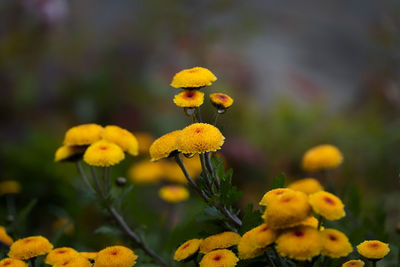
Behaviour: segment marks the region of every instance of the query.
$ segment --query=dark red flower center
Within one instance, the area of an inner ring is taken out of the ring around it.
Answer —
[[[370,242],[369,247],[374,248],[378,248],[379,246],[379,244],[375,243],[371,243]]]
[[[328,197],[325,197],[324,200],[327,204],[332,205],[336,204],[334,203],[336,202],[332,199]]]
[[[57,251],[56,252],[56,253],[61,254],[66,253],[66,251],[64,250],[59,250]]]
[[[102,150],[107,150],[108,148],[108,146],[100,146],[99,149]]]
[[[223,258],[219,255],[216,256],[212,259],[216,261],[222,260],[220,259]]]
[[[184,96],[185,96],[185,98],[193,99],[195,96],[195,92],[191,91],[187,91],[189,92],[186,92]]]
[[[304,232],[300,230],[296,230],[294,233],[295,236],[300,237],[304,236]]]
[[[229,99],[228,98],[226,95],[218,94],[215,96],[221,100],[225,101]]]
[[[260,231],[263,232],[267,231],[269,228],[268,226],[263,226],[265,227],[262,227]]]
[[[329,239],[332,241],[335,241],[339,239],[337,237],[333,235],[329,235]]]

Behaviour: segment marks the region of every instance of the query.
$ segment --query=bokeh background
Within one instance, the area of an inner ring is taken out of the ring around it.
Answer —
[[[392,261],[396,258],[398,238],[395,227],[400,221],[399,192],[400,108],[400,3],[394,0],[316,1],[250,1],[212,0],[199,1],[155,0],[139,1],[103,0],[1,0],[0,5],[0,141],[0,180],[16,179],[22,184],[23,190],[17,199],[17,207],[20,211],[34,199],[38,199],[19,234],[44,234],[57,244],[90,250],[99,249],[111,243],[125,242],[122,236],[108,226],[111,221],[86,193],[73,164],[57,164],[53,162],[54,152],[62,142],[64,133],[70,127],[83,123],[115,124],[134,132],[147,133],[155,137],[187,125],[190,121],[172,101],[172,96],[180,91],[169,86],[172,76],[181,69],[202,66],[211,69],[218,79],[206,92],[224,92],[235,98],[234,106],[220,118],[219,125],[227,139],[222,151],[228,166],[235,170],[233,181],[244,193],[239,204],[257,203],[278,173],[285,173],[288,181],[309,176],[300,169],[301,156],[309,147],[323,143],[330,143],[340,147],[345,159],[343,165],[330,174],[337,191],[347,204],[349,216],[339,225],[356,243],[368,238],[378,238],[392,244]],[[124,208],[132,223],[147,225],[141,228],[153,246],[167,257],[179,243],[202,230],[200,221],[197,229],[192,226],[203,205],[197,196],[172,208],[158,199],[156,186],[135,186]],[[127,170],[137,159],[129,158],[112,172],[116,176],[126,176]],[[156,219],[166,214],[168,209],[175,209],[175,221]],[[215,110],[207,103],[203,116],[212,121]],[[1,223],[7,225],[5,202],[1,199]],[[55,223],[61,219],[74,225],[69,231]]]

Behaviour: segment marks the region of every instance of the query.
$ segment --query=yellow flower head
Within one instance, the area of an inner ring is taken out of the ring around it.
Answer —
[[[56,162],[73,161],[79,160],[82,156],[85,150],[85,147],[79,146],[69,146],[65,145],[60,147],[56,150],[55,155],[54,161]]]
[[[14,180],[10,180],[6,181],[0,182],[0,197],[1,195],[12,194],[16,194],[20,193],[21,189],[21,187],[20,183]]]
[[[125,157],[123,150],[117,145],[113,143],[106,140],[101,140],[94,143],[88,147],[84,154],[84,161],[88,164],[93,166],[106,167],[112,166],[117,164],[122,161]]]
[[[175,250],[174,259],[176,261],[180,261],[185,260],[196,254],[198,252],[200,244],[203,241],[200,239],[192,239],[187,241],[177,248],[176,252]]]
[[[221,133],[219,129],[212,125],[204,123],[195,123],[190,125],[183,129],[177,139],[178,150],[183,153],[188,154],[211,152],[216,151],[220,149],[224,142],[225,138]]]
[[[390,251],[389,245],[380,241],[376,240],[372,240],[370,241],[365,241],[358,245],[357,248],[358,253],[362,256],[368,259],[374,260],[378,260],[381,259],[387,255]]]
[[[152,161],[156,161],[160,159],[169,157],[173,152],[177,151],[178,147],[177,146],[177,139],[181,132],[181,130],[178,130],[171,132],[164,135],[154,141],[151,145],[149,149],[150,156]]]
[[[266,223],[273,229],[280,229],[294,226],[299,224],[308,217],[309,217],[311,212],[311,208],[308,202],[307,195],[302,192],[296,191],[288,191],[276,197],[267,207],[266,212]]]
[[[154,140],[154,136],[149,133],[145,132],[135,132],[134,134],[138,142],[139,148],[139,153],[141,154],[145,154],[149,153],[149,149]]]
[[[124,151],[133,156],[137,156],[139,152],[138,147],[138,142],[135,136],[130,132],[117,126],[111,125],[107,125],[102,133],[102,138],[106,140],[114,143],[121,147],[123,151]]]
[[[53,245],[45,238],[41,236],[32,236],[26,238],[20,239],[14,242],[10,247],[8,255],[9,257],[18,259],[22,260],[26,260],[35,257],[47,254],[53,249]]]
[[[54,221],[52,225],[55,231],[63,230],[67,235],[71,235],[74,233],[75,229],[73,222],[71,221],[67,218],[59,218]]]
[[[92,265],[88,259],[78,254],[77,256],[67,258],[54,264],[53,267],[91,267]]]
[[[219,249],[210,252],[205,255],[200,262],[200,267],[231,267],[236,266],[236,265],[239,260],[233,252],[229,250],[225,249]]]
[[[324,244],[321,254],[332,258],[337,258],[344,257],[350,254],[353,250],[353,248],[345,234],[337,230],[328,228],[329,229],[325,229],[321,232],[324,242],[323,240]]]
[[[132,250],[123,246],[111,246],[113,247],[108,247],[100,251],[97,255],[93,267],[130,267],[136,265],[137,256]]]
[[[313,216],[311,216],[307,218],[300,223],[300,225],[309,226],[314,228],[318,228],[318,219]]]
[[[364,267],[365,263],[363,261],[359,260],[351,260],[346,262],[341,266],[344,267]]]
[[[204,93],[197,90],[184,90],[184,91],[174,96],[173,102],[179,107],[186,108],[191,108],[198,107],[202,105],[204,101]]]
[[[5,227],[1,226],[0,227],[0,242],[1,242],[9,246],[13,243],[13,239],[7,234]]]
[[[343,159],[342,154],[338,148],[332,145],[319,145],[308,150],[304,155],[302,161],[302,166],[304,170],[309,171],[316,171],[336,168],[338,166],[342,163]]]
[[[263,254],[266,249],[267,248],[261,247],[261,248],[254,246],[253,237],[253,232],[249,231],[244,234],[240,240],[237,247],[238,247],[238,254],[240,259],[250,259],[255,258]]]
[[[153,184],[159,182],[163,175],[164,162],[152,162],[148,160],[144,160],[134,164],[128,171],[128,177],[133,183],[138,184],[146,185],[147,184]]]
[[[90,261],[94,261],[94,260],[96,257],[98,253],[96,252],[80,252],[79,254],[84,257],[88,260]]]
[[[247,232],[248,235],[250,235],[250,240],[248,241],[252,244],[251,245],[257,248],[265,248],[271,244],[274,243],[277,237],[277,232],[269,227],[268,225],[264,223],[254,228]]]
[[[313,178],[304,178],[306,179],[302,179],[295,181],[288,185],[288,189],[289,188],[293,190],[300,191],[306,193],[307,195],[323,190],[323,188],[319,181]]]
[[[281,195],[286,192],[291,191],[293,190],[286,188],[277,188],[272,190],[271,190],[264,194],[264,195],[259,203],[259,205],[263,206],[267,206],[277,197]]]
[[[200,247],[200,252],[204,254],[216,249],[228,248],[238,244],[240,240],[241,236],[238,234],[234,232],[225,232],[210,236],[206,238],[201,242]]]
[[[66,133],[64,139],[64,145],[73,146],[89,145],[101,139],[101,134],[103,130],[103,127],[99,125],[95,124],[82,124],[84,125],[80,125],[70,128]]]
[[[234,102],[232,98],[229,96],[225,94],[221,93],[214,93],[209,95],[212,104],[217,108],[220,109],[226,109],[230,107],[233,103]]]
[[[191,89],[198,88],[206,86],[210,86],[213,82],[217,80],[217,78],[212,72],[205,68],[201,67],[193,67],[195,68],[187,69],[183,70],[175,74],[172,81],[170,85],[175,88],[184,88]]]
[[[26,262],[16,259],[10,258],[6,258],[0,261],[0,267],[28,267],[28,264]]]
[[[329,220],[336,220],[340,219],[345,216],[344,205],[340,199],[334,195],[328,192],[324,191],[320,191],[310,195],[309,198],[309,202],[313,209],[315,213],[320,215]]]
[[[166,186],[162,187],[159,191],[159,194],[160,198],[167,202],[172,203],[176,203],[184,201],[188,199],[189,197],[189,192],[184,186],[174,185],[168,185],[170,186]]]
[[[316,256],[320,254],[323,246],[323,240],[319,231],[311,227],[305,226],[298,226],[298,227],[287,230],[278,237],[276,241],[276,248],[279,253],[282,257],[287,257],[293,259],[302,261],[309,260]]]
[[[58,263],[60,263],[71,258],[78,256],[79,254],[77,251],[71,248],[66,247],[62,247],[62,248],[53,249],[53,250],[49,252],[45,259],[45,263],[50,265],[54,265]]]

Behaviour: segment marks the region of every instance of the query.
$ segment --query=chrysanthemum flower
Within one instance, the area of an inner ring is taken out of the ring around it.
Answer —
[[[313,216],[311,216],[302,221],[299,225],[309,226],[314,228],[318,228],[318,219]]]
[[[117,145],[113,143],[106,140],[101,140],[94,143],[88,147],[84,154],[84,161],[88,164],[93,166],[106,167],[112,166],[117,164],[122,161],[125,157],[123,150]]]
[[[17,259],[9,258],[5,258],[0,261],[0,267],[28,267],[28,264],[25,262]]]
[[[306,193],[307,195],[323,190],[323,188],[319,181],[313,178],[304,178],[306,179],[301,179],[293,182],[288,185],[288,189],[289,188],[293,190],[300,191]]]
[[[189,192],[184,186],[176,185],[168,185],[170,186],[166,186],[162,187],[159,191],[159,194],[160,198],[167,202],[174,203],[176,203],[184,201],[188,199],[189,197]]]
[[[103,127],[99,125],[95,124],[84,124],[76,126],[75,126],[69,129],[66,133],[64,139],[64,145],[73,146],[89,145],[101,139],[101,134],[103,130]]]
[[[71,257],[63,260],[53,265],[53,267],[91,267],[92,265],[88,259],[78,254],[77,256]]]
[[[13,243],[13,239],[7,234],[5,227],[1,226],[0,227],[0,242],[1,242],[9,246]]]
[[[192,89],[198,88],[206,86],[210,86],[213,82],[217,80],[217,78],[212,72],[205,68],[201,67],[193,67],[195,68],[187,69],[183,70],[175,74],[172,81],[170,85],[175,88],[179,88]]]
[[[137,255],[130,249],[123,246],[111,246],[113,247],[108,247],[100,251],[96,257],[93,267],[130,267],[136,264]]]
[[[311,227],[305,226],[300,226],[285,231],[277,238],[276,243],[276,248],[279,254],[283,257],[287,257],[293,259],[302,261],[309,260],[316,256],[320,254],[323,246],[323,240],[320,233],[317,229]]]
[[[154,140],[154,139],[153,135],[147,132],[134,132],[134,136],[135,136],[138,142],[139,148],[139,153],[141,154],[145,154],[149,153],[149,149]]]
[[[169,157],[173,152],[177,151],[178,147],[177,146],[177,139],[181,132],[181,130],[178,130],[171,132],[164,135],[154,141],[151,145],[149,149],[150,156],[152,161],[156,161],[160,159]]]
[[[224,142],[225,138],[221,133],[218,128],[212,125],[204,123],[195,123],[190,125],[183,129],[177,139],[177,146],[179,151],[186,154],[192,154],[199,153],[212,152],[216,151],[220,149]]]
[[[145,185],[146,184],[152,184],[156,183],[162,179],[163,175],[164,167],[164,163],[162,162],[152,162],[148,160],[144,160],[134,164],[128,171],[128,177],[133,183]]]
[[[53,249],[53,250],[49,252],[45,259],[45,263],[50,265],[54,265],[61,262],[77,256],[80,254],[75,250],[75,249],[67,247],[63,247],[61,248]]]
[[[334,229],[328,228],[329,229],[325,229],[321,232],[324,242],[323,240],[324,245],[321,254],[332,258],[337,258],[344,257],[350,254],[353,250],[353,248],[345,234],[339,231]]]
[[[79,146],[69,146],[65,145],[60,147],[56,150],[55,155],[54,161],[56,162],[73,161],[79,160],[82,156],[85,150],[85,147]]]
[[[192,239],[187,241],[177,248],[176,252],[175,250],[174,259],[176,261],[180,261],[185,260],[191,257],[196,254],[199,250],[200,243],[202,242],[202,239]]]
[[[32,236],[26,238],[20,239],[14,242],[10,247],[8,255],[9,257],[18,259],[22,260],[26,260],[35,257],[47,254],[53,249],[53,245],[45,238],[41,236]]]
[[[342,163],[343,159],[342,154],[338,148],[332,145],[319,145],[308,150],[304,155],[302,161],[302,166],[304,170],[309,171],[316,171],[336,168],[338,166]]]
[[[267,207],[266,212],[266,223],[273,229],[280,229],[294,226],[299,224],[308,217],[310,216],[311,212],[311,206],[309,205],[307,196],[305,193],[298,191],[288,191],[276,197]]]
[[[271,190],[265,193],[260,202],[259,203],[260,206],[267,206],[277,197],[281,195],[286,192],[291,191],[293,190],[286,188],[277,188],[272,190]]]
[[[245,234],[251,235],[250,236],[250,240],[248,241],[252,244],[251,245],[257,248],[265,248],[271,244],[274,243],[277,237],[277,232],[269,227],[268,225],[264,223],[252,229]]]
[[[340,199],[334,195],[328,192],[324,191],[320,191],[310,195],[309,198],[309,202],[313,209],[315,213],[320,215],[329,220],[336,220],[340,219],[345,216],[344,205]]]
[[[16,194],[20,193],[21,189],[21,187],[20,183],[14,180],[7,180],[9,181],[4,181],[0,182],[0,195],[12,194]]]
[[[79,254],[84,257],[90,261],[94,261],[94,260],[96,257],[98,253],[99,252],[80,252]]]
[[[266,249],[267,248],[262,247],[260,248],[256,247],[252,241],[253,241],[253,236],[252,232],[246,232],[241,238],[237,246],[238,248],[238,254],[240,259],[250,259],[255,258],[262,255]]]
[[[184,90],[184,91],[174,96],[173,102],[179,107],[186,108],[193,108],[198,107],[202,105],[204,101],[204,93],[198,90]]]
[[[361,260],[351,260],[346,262],[341,266],[344,267],[362,267],[366,264]]]
[[[238,234],[234,232],[224,232],[214,235],[210,236],[206,238],[201,242],[200,247],[200,252],[204,254],[216,249],[219,249],[228,248],[238,244],[240,240],[241,236]]]
[[[229,250],[225,249],[219,249],[210,252],[205,255],[200,262],[200,267],[231,267],[236,266],[236,265],[239,260],[233,252]]]
[[[357,248],[358,253],[362,256],[368,259],[373,260],[377,260],[381,259],[387,255],[390,251],[389,245],[380,241],[376,240],[371,240],[369,241],[365,241],[358,245]]]
[[[102,138],[116,144],[122,148],[122,150],[128,153],[133,156],[137,156],[139,152],[138,149],[138,142],[135,136],[130,132],[125,129],[119,127],[114,125],[109,125],[104,128],[104,129],[102,133]]]
[[[229,96],[225,94],[221,93],[214,93],[209,95],[211,103],[217,108],[220,109],[226,109],[230,107],[233,103],[234,102],[232,98]]]

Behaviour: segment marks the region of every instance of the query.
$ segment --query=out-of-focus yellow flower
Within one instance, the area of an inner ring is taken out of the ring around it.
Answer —
[[[6,229],[5,227],[1,226],[0,227],[0,242],[1,242],[9,246],[13,243],[13,239],[7,234]]]
[[[150,156],[152,161],[156,161],[160,159],[169,157],[173,152],[177,151],[178,147],[177,146],[177,139],[181,132],[181,130],[178,130],[171,132],[164,135],[155,140],[151,145],[149,149]]]
[[[204,123],[195,123],[190,125],[183,129],[177,139],[177,146],[179,151],[186,154],[192,154],[199,153],[212,152],[216,151],[220,149],[224,142],[225,138],[221,133],[218,128],[212,125]]]
[[[12,194],[16,194],[20,193],[21,189],[21,187],[20,183],[14,180],[7,180],[9,181],[4,181],[0,182],[0,195]]]
[[[139,148],[139,153],[142,154],[147,154],[149,153],[149,149],[154,140],[154,139],[153,135],[147,132],[135,132],[134,134],[138,142]]]
[[[204,93],[200,91],[196,90],[184,90],[184,91],[174,96],[173,102],[179,107],[186,108],[193,108],[198,107],[202,105],[204,101]]]
[[[346,262],[341,266],[344,267],[364,267],[365,263],[361,260],[351,260]]]
[[[306,179],[302,179],[295,181],[288,185],[288,189],[289,188],[293,190],[300,191],[306,193],[307,195],[323,190],[323,188],[319,181],[313,178],[304,178]]]
[[[131,166],[131,167],[128,171],[128,177],[133,183],[145,185],[152,184],[159,182],[163,176],[164,167],[164,163],[162,162],[152,162],[148,160],[145,160],[138,162]]]
[[[95,124],[84,124],[76,126],[75,126],[69,129],[66,133],[64,139],[64,145],[73,146],[89,145],[101,139],[101,134],[103,130],[103,127],[99,125]]]
[[[253,234],[250,232],[246,232],[241,238],[238,244],[238,254],[240,259],[250,259],[255,258],[263,254],[266,249],[265,247],[260,248],[256,247],[252,241],[253,241]]]
[[[201,242],[200,247],[200,252],[204,254],[216,249],[228,248],[238,244],[240,240],[241,236],[238,234],[234,232],[225,232],[210,236],[206,238]]]
[[[325,229],[321,232],[323,239],[323,241],[324,245],[321,254],[332,258],[337,258],[344,257],[350,254],[353,250],[353,248],[345,234],[339,231],[334,229],[328,228],[329,229]]]
[[[304,155],[302,161],[302,166],[304,170],[309,171],[316,171],[336,168],[338,166],[342,163],[343,159],[342,154],[338,148],[332,145],[319,145],[308,150]]]
[[[190,69],[185,69],[175,74],[172,81],[170,85],[175,88],[186,88],[186,89],[203,87],[206,86],[210,86],[213,82],[217,80],[217,77],[209,70],[205,68],[201,67],[195,67]]]
[[[231,267],[236,266],[236,265],[239,260],[233,252],[229,250],[225,249],[219,249],[210,252],[205,255],[200,262],[200,267]]]
[[[81,256],[78,254],[77,256],[66,259],[63,260],[53,265],[53,267],[91,267],[92,265],[89,260],[82,256]]]
[[[233,103],[234,102],[232,98],[229,96],[225,94],[221,93],[214,93],[209,95],[211,103],[217,108],[220,109],[226,109],[230,107]]]
[[[121,162],[125,157],[123,150],[116,144],[106,140],[101,140],[94,143],[88,147],[84,154],[84,161],[88,164],[94,166],[105,167],[109,167],[117,164]]]
[[[167,202],[172,203],[176,203],[184,201],[188,199],[189,197],[189,192],[184,186],[176,185],[168,185],[170,186],[166,186],[162,187],[159,191],[159,194],[160,198]]]
[[[85,147],[79,146],[71,146],[63,145],[56,150],[55,155],[54,161],[57,162],[71,161],[75,161],[81,159],[83,154],[85,150]]]
[[[132,250],[126,247],[122,246],[111,246],[113,247],[108,247],[100,251],[97,255],[93,267],[130,267],[135,265],[138,257]]]
[[[79,254],[75,249],[67,247],[64,247],[60,248],[56,248],[49,252],[45,259],[45,263],[49,265],[54,265],[58,263],[60,263],[74,257],[78,256]]]
[[[358,245],[357,248],[358,253],[362,256],[368,259],[374,260],[378,260],[384,258],[390,251],[389,245],[380,241],[376,240],[372,240],[368,241],[365,241]]]
[[[302,192],[298,191],[288,191],[276,197],[267,207],[266,212],[266,223],[273,229],[279,229],[291,227],[299,224],[308,217],[310,216],[311,212],[311,207],[308,202],[308,198],[306,194]]]
[[[286,192],[291,191],[293,190],[286,188],[277,188],[272,190],[271,190],[264,194],[264,195],[259,203],[259,205],[263,206],[267,206],[277,197],[281,195]]]
[[[252,229],[246,233],[244,233],[250,236],[250,237],[249,241],[251,245],[255,247],[256,248],[265,248],[271,244],[274,243],[277,237],[277,232],[269,227],[268,225],[264,223]]]
[[[138,142],[135,136],[130,132],[125,129],[119,127],[114,125],[109,125],[104,128],[104,129],[102,133],[102,138],[116,144],[122,148],[122,150],[128,153],[133,156],[137,156],[139,152],[138,147]]]
[[[317,229],[307,226],[299,226],[285,231],[277,238],[276,243],[276,248],[279,253],[282,257],[286,257],[297,260],[301,261],[310,260],[314,257],[320,254],[323,246],[323,240],[320,233]]]
[[[334,195],[328,192],[324,191],[320,191],[310,195],[309,198],[309,202],[313,209],[315,213],[320,215],[329,220],[336,220],[340,219],[345,216],[344,205],[340,199]]]
[[[80,252],[79,254],[84,257],[90,261],[94,261],[95,257],[97,256],[98,252]]]
[[[166,180],[173,183],[177,183],[186,184],[187,180],[181,169],[177,163],[176,165],[176,162],[165,161],[163,164],[164,171],[163,169],[164,176]],[[198,155],[196,155],[191,158],[182,157],[184,158],[182,158],[188,172],[192,179],[195,179],[200,175],[201,171],[201,165],[200,160]]]
[[[202,239],[192,239],[187,241],[177,248],[176,252],[175,250],[174,259],[176,261],[180,261],[185,260],[191,257],[196,254],[199,250],[200,243],[202,242]]]
[[[35,257],[47,254],[53,249],[53,245],[45,238],[41,236],[32,236],[26,238],[20,239],[14,242],[10,247],[8,255],[9,257],[18,259],[22,260],[26,260]]]
[[[9,258],[5,258],[0,261],[0,267],[28,267],[28,264],[25,262],[17,259]]]
[[[54,230],[58,231],[59,230],[63,229],[67,235],[71,235],[73,234],[75,230],[74,225],[68,218],[59,218],[54,221],[53,226]]]

